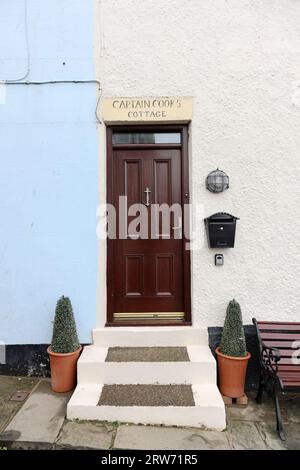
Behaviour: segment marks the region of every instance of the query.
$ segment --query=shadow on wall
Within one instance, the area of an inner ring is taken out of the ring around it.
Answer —
[[[245,386],[246,390],[253,390],[258,388],[259,376],[259,350],[255,328],[253,325],[245,325],[244,328],[247,346],[247,350],[251,353],[251,358],[248,365],[246,380],[246,384]],[[220,344],[223,327],[208,327],[209,339],[209,345],[215,357],[215,351],[216,347]]]

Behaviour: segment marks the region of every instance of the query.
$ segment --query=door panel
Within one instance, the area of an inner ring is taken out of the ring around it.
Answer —
[[[162,255],[156,255],[156,294],[159,295],[170,296],[174,295],[174,275],[173,277],[174,269],[174,258],[173,254],[166,254]]]
[[[124,192],[127,196],[128,206],[135,203],[141,199],[141,187],[142,183],[141,178],[142,168],[142,164],[141,160],[124,160]]]
[[[157,204],[161,204],[166,203],[170,205],[172,204],[172,160],[154,160],[153,164],[154,170],[154,202]]]
[[[163,225],[163,219],[161,214],[152,218],[159,221],[155,229],[155,238],[151,238],[151,208],[153,204],[167,204],[171,206],[176,203],[181,207],[181,149],[115,149],[113,153],[113,173],[112,177],[113,193],[113,202],[117,212],[117,221],[123,209],[119,207],[119,196],[127,196],[127,210],[133,204],[142,203],[148,222],[148,230],[132,240],[128,234],[128,225],[135,219],[136,214],[124,219],[123,226],[126,231],[126,236],[112,241],[114,245],[113,276],[113,310],[118,313],[135,312],[184,312],[183,291],[183,242],[180,228],[181,220],[171,212],[167,218],[168,223]],[[118,227],[117,233],[122,233],[122,226]],[[165,225],[170,226],[168,232]]]
[[[125,269],[124,273],[125,279],[125,296],[131,296],[133,295],[138,296],[142,296],[144,292],[143,285],[143,275],[144,271],[143,262],[144,260],[142,255],[133,254],[135,255],[124,255],[125,259]]]

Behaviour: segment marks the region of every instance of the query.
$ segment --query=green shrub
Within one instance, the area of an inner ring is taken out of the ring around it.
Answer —
[[[56,306],[54,322],[53,327],[53,333],[51,345],[51,350],[56,353],[68,353],[73,352],[78,349],[79,345],[75,320],[71,303],[70,298],[62,296],[58,301]]]
[[[247,353],[245,335],[243,325],[241,310],[239,303],[234,300],[229,302],[227,309],[221,341],[220,348],[221,353],[229,356],[240,357],[244,357]]]

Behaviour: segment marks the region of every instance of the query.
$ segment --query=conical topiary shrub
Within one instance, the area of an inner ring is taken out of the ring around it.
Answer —
[[[222,395],[233,398],[238,398],[244,396],[244,390],[247,366],[251,355],[247,352],[240,305],[234,299],[228,304],[220,346],[216,348],[217,359],[218,363],[219,387]]]
[[[241,310],[239,303],[233,299],[228,305],[222,335],[220,347],[220,352],[228,356],[237,357],[243,357],[247,355],[246,343],[244,330],[243,325]]]
[[[62,296],[58,301],[56,306],[54,322],[53,327],[53,334],[52,338],[51,347],[52,352],[57,353],[70,353],[75,351],[79,348],[79,343],[74,315],[70,299],[67,297]]]
[[[76,375],[77,361],[82,350],[82,347],[79,343],[72,306],[69,298],[62,296],[57,302],[53,327],[53,332],[51,345],[47,349],[50,358],[51,378],[51,386],[54,392],[66,392],[74,389],[76,384]]]

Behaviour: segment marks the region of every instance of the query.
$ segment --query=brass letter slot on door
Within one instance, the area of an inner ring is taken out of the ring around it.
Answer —
[[[176,320],[183,320],[184,318],[184,312],[145,312],[127,313],[116,312],[113,314],[114,320],[124,321],[128,320],[143,320],[148,319],[153,320],[157,319]]]

